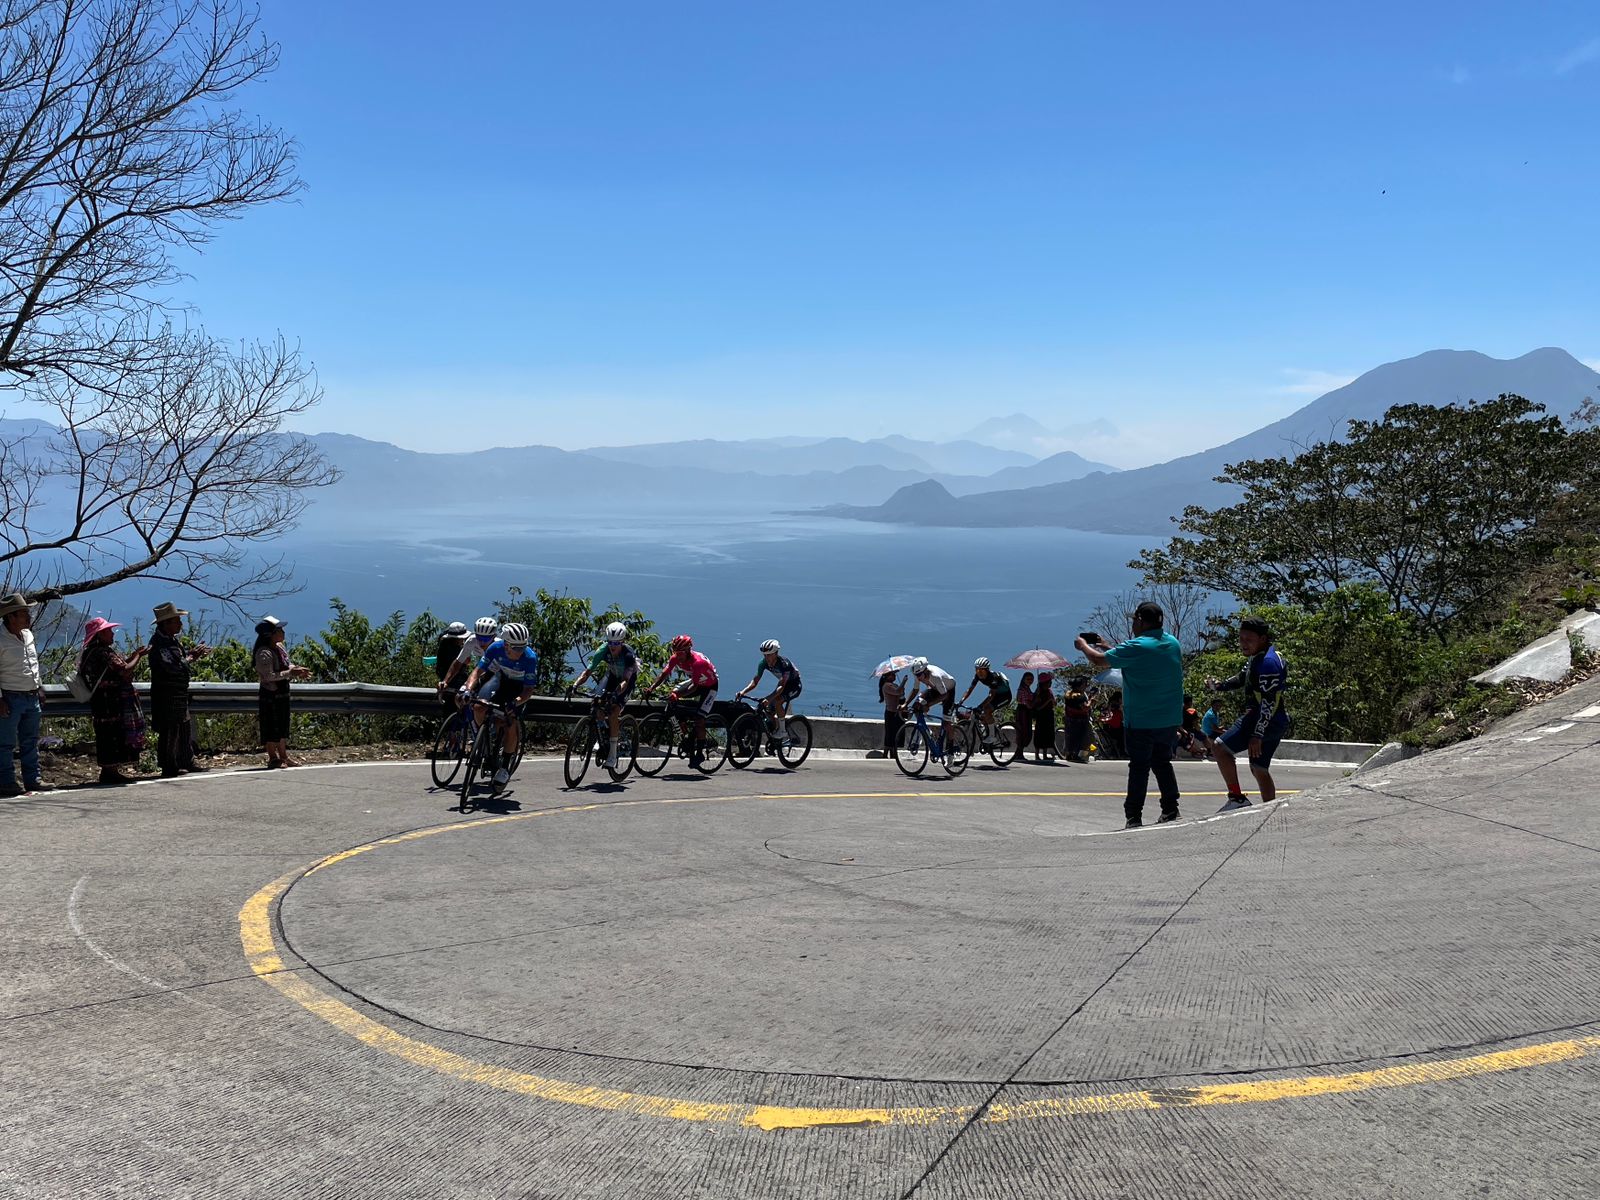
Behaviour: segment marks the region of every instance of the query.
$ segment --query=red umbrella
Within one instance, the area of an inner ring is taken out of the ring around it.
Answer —
[[[1068,660],[1054,651],[1035,647],[1020,653],[1005,663],[1007,668],[1036,671],[1052,671],[1069,666]]]

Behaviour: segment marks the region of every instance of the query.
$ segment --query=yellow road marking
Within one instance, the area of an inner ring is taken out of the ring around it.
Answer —
[[[926,1125],[967,1121],[974,1106],[924,1106],[838,1108],[706,1102],[630,1092],[558,1080],[483,1063],[405,1035],[370,1018],[311,983],[284,962],[272,928],[272,907],[297,879],[375,849],[445,833],[549,815],[656,804],[745,799],[856,799],[955,795],[1104,796],[1122,793],[847,793],[655,799],[584,804],[441,825],[381,839],[325,857],[306,870],[287,873],[253,894],[239,912],[241,944],[255,976],[317,1017],[373,1049],[453,1078],[525,1096],[588,1108],[707,1123],[732,1124],[767,1130],[847,1126]],[[1586,1036],[1470,1056],[1344,1073],[1058,1097],[990,1104],[980,1119],[985,1123],[1233,1104],[1265,1103],[1436,1083],[1575,1060],[1600,1049],[1600,1036]]]

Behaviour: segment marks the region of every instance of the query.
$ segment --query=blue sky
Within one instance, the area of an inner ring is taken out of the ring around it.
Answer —
[[[237,338],[282,332],[302,342],[328,394],[305,427],[353,432],[426,450],[540,442],[561,445],[808,433],[953,435],[986,416],[1021,410],[1069,431],[1109,419],[1117,437],[1084,437],[1083,452],[1123,466],[1164,459],[1257,427],[1377,363],[1444,346],[1508,357],[1548,344],[1600,361],[1600,8],[1592,3],[1503,4],[1145,5],[1120,16],[1104,5],[939,3],[342,5],[264,0],[262,26],[282,47],[283,67],[242,102],[299,139],[305,194],[222,229],[179,292],[212,331]]]

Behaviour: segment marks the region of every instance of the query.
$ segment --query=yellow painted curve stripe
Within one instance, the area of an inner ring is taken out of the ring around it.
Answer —
[[[258,978],[314,1015],[371,1048],[456,1079],[530,1097],[587,1108],[706,1123],[733,1124],[766,1130],[848,1126],[921,1125],[967,1121],[974,1106],[923,1106],[840,1108],[720,1103],[643,1094],[562,1081],[483,1063],[405,1035],[372,1019],[313,984],[284,962],[272,928],[273,907],[296,879],[374,849],[448,832],[547,815],[691,800],[660,799],[587,804],[436,826],[379,840],[326,857],[305,871],[293,871],[266,885],[247,900],[239,914],[241,942],[249,965]],[[991,1104],[980,1119],[990,1124],[1132,1111],[1275,1102],[1435,1083],[1569,1061],[1600,1050],[1600,1036],[1587,1036],[1470,1056],[1345,1073],[1059,1097]],[[877,798],[908,793],[840,793],[823,796],[730,797],[706,799]]]

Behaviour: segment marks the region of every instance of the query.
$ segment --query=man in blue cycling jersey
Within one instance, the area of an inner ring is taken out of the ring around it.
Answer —
[[[764,673],[771,673],[777,681],[775,689],[766,699],[772,710],[775,725],[774,738],[781,743],[786,737],[785,720],[792,702],[803,691],[801,676],[794,664],[781,654],[781,645],[776,639],[768,639],[760,645],[762,658],[751,681],[735,695],[735,700],[741,699],[757,688]]]
[[[1248,762],[1259,787],[1262,803],[1272,802],[1277,792],[1269,769],[1273,755],[1291,724],[1286,706],[1287,664],[1273,644],[1270,628],[1264,620],[1252,617],[1241,620],[1239,634],[1240,647],[1250,660],[1238,674],[1224,681],[1210,680],[1207,686],[1212,692],[1244,689],[1246,698],[1245,709],[1233,726],[1213,743],[1213,751],[1229,793],[1221,811],[1233,811],[1250,805],[1251,801],[1241,790],[1235,756],[1248,748]]]
[[[620,622],[612,622],[605,631],[605,644],[593,653],[585,670],[569,688],[568,697],[591,678],[599,681],[602,700],[601,711],[607,717],[610,736],[607,763],[608,769],[615,770],[618,764],[621,719],[628,695],[636,682],[639,664],[636,655],[627,644],[628,627]]]
[[[481,725],[487,718],[486,703],[496,700],[507,709],[503,740],[504,759],[492,778],[495,787],[503,787],[509,782],[509,773],[504,764],[515,756],[520,732],[520,723],[517,717],[518,706],[533,695],[537,677],[538,655],[528,646],[529,634],[525,625],[511,621],[499,631],[500,635],[485,652],[467,680],[464,692],[474,703],[474,718]]]

